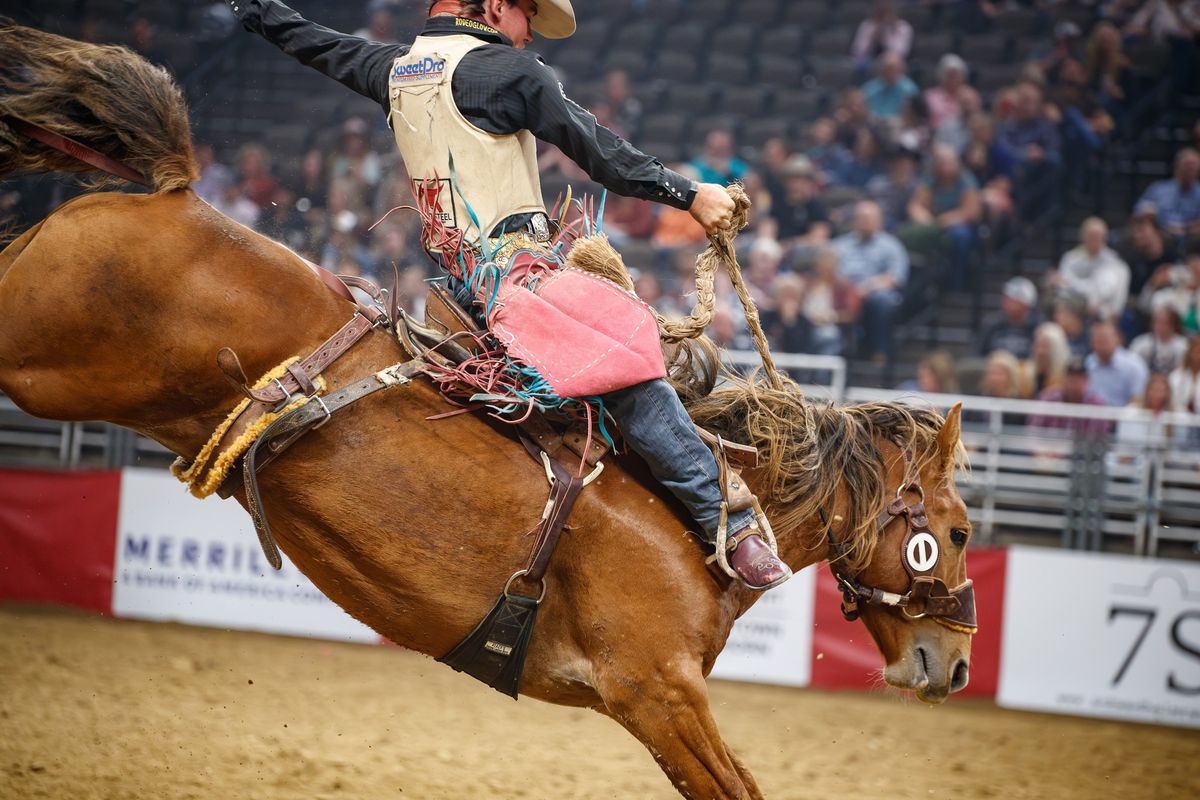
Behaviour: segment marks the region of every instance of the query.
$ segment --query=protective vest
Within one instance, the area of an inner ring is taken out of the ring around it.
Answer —
[[[438,181],[441,223],[464,230],[464,240],[475,243],[489,234],[500,221],[513,214],[544,211],[536,154],[536,140],[528,130],[500,136],[480,129],[466,119],[453,100],[451,85],[455,69],[468,52],[487,43],[469,34],[417,37],[409,53],[394,61],[389,84],[390,108],[389,123],[411,179],[433,179]],[[472,25],[472,20],[458,19],[458,25]]]

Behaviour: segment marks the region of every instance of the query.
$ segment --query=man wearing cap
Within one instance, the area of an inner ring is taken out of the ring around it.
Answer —
[[[978,356],[986,356],[997,350],[1007,351],[1020,360],[1031,356],[1034,333],[1041,320],[1036,312],[1037,290],[1032,281],[1023,277],[1013,277],[1004,284],[1001,300],[1001,310],[985,319],[976,348]]]
[[[382,105],[409,173],[423,194],[437,195],[424,240],[428,250],[436,250],[431,234],[435,226],[460,234],[465,248],[487,249],[490,241],[517,232],[548,246],[549,235],[536,161],[535,138],[556,146],[598,182],[616,193],[660,202],[688,211],[710,233],[731,223],[734,206],[723,186],[695,182],[669,170],[597,123],[595,117],[567,98],[552,70],[526,47],[534,31],[548,38],[566,38],[576,30],[571,0],[431,0],[427,24],[412,45],[382,44],[342,34],[309,22],[278,0],[226,0],[244,27],[265,37],[288,54]],[[652,315],[648,331],[657,364],[644,363],[646,376],[603,394],[605,407],[618,423],[626,443],[647,462],[653,475],[686,506],[710,543],[715,542],[722,501],[715,458],[698,437],[677,395],[665,381]],[[730,566],[747,587],[762,591],[785,581],[792,573],[764,541],[752,511],[729,515]],[[509,295],[505,310],[533,303],[532,291]],[[605,290],[594,296],[596,306],[614,302]]]

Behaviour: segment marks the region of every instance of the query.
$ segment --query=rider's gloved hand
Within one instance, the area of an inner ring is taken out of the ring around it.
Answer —
[[[248,31],[257,32],[261,24],[263,9],[261,0],[226,0],[227,5],[240,23]]]

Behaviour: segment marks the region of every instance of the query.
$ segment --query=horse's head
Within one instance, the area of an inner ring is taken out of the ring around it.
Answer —
[[[920,700],[934,705],[967,685],[971,639],[975,627],[974,596],[966,574],[965,553],[971,529],[967,509],[954,481],[960,432],[960,405],[950,411],[926,457],[913,464],[913,455],[897,448],[897,456],[887,460],[890,466],[887,482],[889,505],[878,521],[879,535],[869,564],[849,580],[859,588],[848,617],[857,611],[887,662],[882,676],[890,686],[912,690]]]

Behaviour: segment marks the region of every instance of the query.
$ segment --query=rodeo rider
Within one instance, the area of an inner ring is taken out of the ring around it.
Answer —
[[[734,206],[726,190],[717,184],[698,184],[670,170],[596,122],[595,117],[567,97],[553,72],[538,56],[524,49],[536,32],[547,38],[566,38],[576,30],[571,0],[431,0],[427,24],[412,45],[384,44],[330,30],[309,21],[278,0],[226,0],[244,27],[273,43],[285,53],[382,105],[411,178],[421,179],[449,176],[452,151],[456,190],[450,193],[458,219],[469,219],[463,197],[479,220],[497,220],[490,237],[522,231],[541,243],[549,239],[533,136],[557,147],[609,190],[686,209],[710,233],[730,223]],[[670,489],[692,514],[710,545],[716,543],[721,501],[716,458],[698,436],[678,396],[664,379],[645,380],[602,396],[629,447],[647,462],[654,477]],[[752,510],[729,515],[730,565],[745,585],[760,592],[785,582],[792,574],[761,536]],[[405,92],[423,92],[422,109],[431,116],[419,129],[403,120],[399,107]],[[420,62],[427,58],[445,62],[443,80],[427,82]],[[495,164],[502,164],[506,180],[496,180]]]

